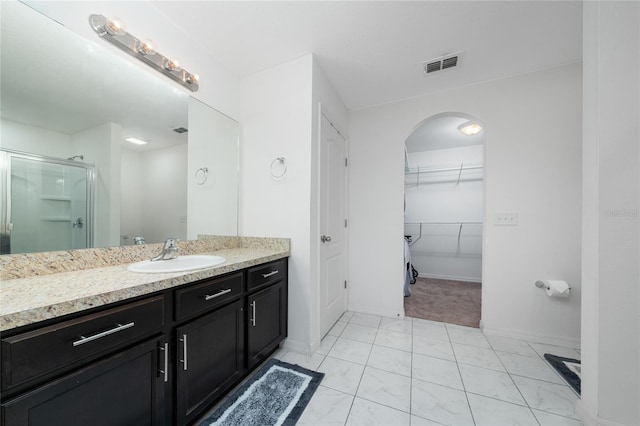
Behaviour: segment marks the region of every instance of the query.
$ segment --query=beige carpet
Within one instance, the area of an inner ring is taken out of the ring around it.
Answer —
[[[415,284],[411,286],[412,295],[404,298],[405,316],[474,327],[478,328],[481,315],[481,283],[424,278],[418,278]]]

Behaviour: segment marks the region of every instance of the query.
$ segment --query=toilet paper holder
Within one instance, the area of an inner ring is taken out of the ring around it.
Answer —
[[[535,282],[535,286],[539,288],[548,289],[549,289],[549,286],[545,283],[542,281],[539,280]],[[569,285],[569,290],[571,290],[571,288]]]

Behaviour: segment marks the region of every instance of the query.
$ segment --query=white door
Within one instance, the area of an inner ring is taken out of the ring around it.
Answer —
[[[323,114],[322,118],[320,140],[320,239],[320,318],[321,336],[325,335],[346,310],[346,198],[346,141]]]

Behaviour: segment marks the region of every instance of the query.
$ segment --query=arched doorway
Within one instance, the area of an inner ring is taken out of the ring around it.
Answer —
[[[405,226],[407,279],[411,284],[405,284],[405,315],[414,317],[475,327],[479,327],[481,312],[483,207],[484,203],[484,145],[485,133],[484,124],[476,118],[467,114],[455,112],[448,112],[429,117],[417,125],[405,141],[406,152],[405,171]]]

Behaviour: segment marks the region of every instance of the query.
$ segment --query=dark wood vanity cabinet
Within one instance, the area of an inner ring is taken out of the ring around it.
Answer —
[[[11,426],[18,425],[191,425],[202,416],[254,367],[276,349],[287,333],[287,258],[274,262],[192,283],[125,302],[94,309],[85,314],[79,313],[2,333],[1,425]]]
[[[176,328],[177,369],[176,374],[176,423],[180,425],[189,423],[202,415],[207,408],[224,394],[244,373],[244,312],[242,299],[218,309],[184,325]]]
[[[287,329],[287,265],[285,259],[255,268],[249,269],[247,287],[249,291],[246,300],[247,319],[247,367],[251,368],[265,359],[279,344],[286,337]]]
[[[135,424],[140,425],[157,425],[166,424],[164,415],[166,402],[162,358],[160,348],[164,348],[165,341],[161,336],[136,345],[43,385],[31,391],[2,403],[2,424],[8,426],[71,426],[102,425],[106,426]]]

